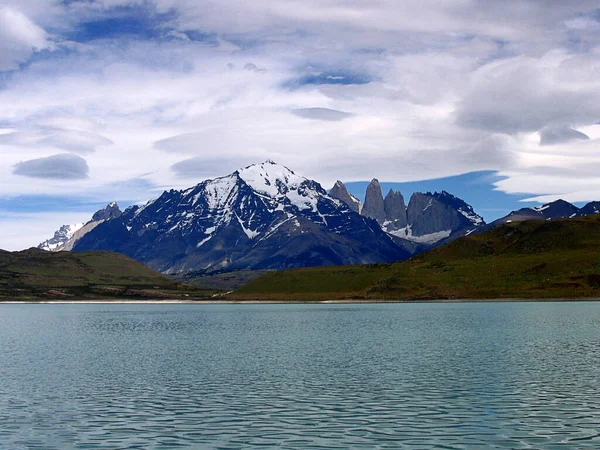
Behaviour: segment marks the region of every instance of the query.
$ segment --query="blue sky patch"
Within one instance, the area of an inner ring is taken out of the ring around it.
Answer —
[[[340,70],[341,71],[328,71],[306,74],[285,83],[285,87],[293,89],[307,85],[361,85],[370,83],[373,79],[369,75],[359,73]]]

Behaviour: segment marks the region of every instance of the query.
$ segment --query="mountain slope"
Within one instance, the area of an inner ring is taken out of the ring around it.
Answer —
[[[202,182],[194,187],[181,191],[171,190],[143,206],[129,208],[120,217],[101,224],[81,238],[74,247],[74,251],[95,250],[108,250],[123,253],[145,263],[156,270],[167,273],[178,273],[193,270],[216,271],[226,269],[279,269],[317,265],[334,265],[391,261],[408,258],[409,253],[397,245],[375,222],[354,212],[344,203],[328,195],[318,183],[299,176],[287,168],[270,161],[241,169],[227,176]]]
[[[403,262],[385,264],[331,268],[311,268],[267,274],[251,282],[236,292],[234,298],[285,299],[408,299],[487,298],[564,298],[600,296],[600,216],[596,215],[583,218],[565,219],[550,221],[532,221],[509,223],[479,234],[467,236]]]
[[[49,252],[38,249],[30,249],[19,252],[10,252],[0,251],[0,302],[4,299],[60,299],[129,298],[182,298],[210,296],[213,292],[190,286],[182,285],[121,254],[104,252],[87,252],[83,253],[63,252]]]

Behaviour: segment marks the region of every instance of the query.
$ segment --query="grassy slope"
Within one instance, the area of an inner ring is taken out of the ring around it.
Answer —
[[[488,298],[547,298],[600,296],[600,217],[593,216],[584,218],[541,222],[510,223],[478,235],[466,237],[403,262],[391,264],[301,269],[264,275],[238,290],[233,297],[240,299],[290,299],[304,300],[380,298],[393,299]]]
[[[106,252],[85,252],[81,253],[63,252],[53,253],[35,249],[20,252],[10,252],[0,251],[0,299],[54,298],[59,299],[82,298],[112,298],[116,297],[153,298],[206,297],[214,292],[180,284],[121,254]]]

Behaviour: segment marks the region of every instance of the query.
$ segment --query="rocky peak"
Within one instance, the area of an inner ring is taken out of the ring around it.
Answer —
[[[407,212],[404,198],[400,191],[395,191],[390,189],[384,200],[384,209],[386,222],[390,227],[390,225],[395,229],[403,228],[407,226]]]
[[[473,225],[476,226],[484,225],[485,223],[484,219],[480,216],[476,214],[471,205],[468,204],[463,200],[443,190],[439,193],[435,192],[432,194],[428,192],[427,195],[430,195],[445,205],[455,210],[459,213],[466,219],[465,226]]]
[[[72,237],[76,232],[84,226],[84,223],[77,223],[79,224],[65,225],[61,226],[60,229],[55,232],[53,237],[39,244],[37,248],[49,251],[58,251],[62,250],[64,246]]]
[[[414,193],[411,197],[407,210],[407,214],[408,222],[411,227],[411,232],[413,236],[421,236],[439,233],[445,233],[445,237],[449,236],[455,230],[461,228],[462,224],[461,216],[455,209],[443,203],[430,193]]]
[[[104,208],[96,212],[92,217],[91,221],[96,222],[114,219],[121,216],[122,212],[116,202],[111,202]]]
[[[572,217],[578,213],[579,208],[564,200],[560,199],[553,202],[537,207],[531,208],[535,211],[541,214],[545,219],[549,219],[566,218]]]
[[[276,163],[270,160],[265,161],[265,162],[248,166],[235,172],[236,175],[255,191],[267,195],[272,198],[284,196],[291,190],[295,190],[302,184],[309,181],[305,178],[297,175],[291,170],[285,166]]]
[[[577,212],[577,216],[583,216],[596,214],[600,213],[600,202],[596,201],[588,203],[584,206]]]
[[[385,214],[384,201],[380,184],[377,179],[373,179],[366,189],[365,202],[362,211],[363,215],[374,219],[382,225],[385,221]]]
[[[354,212],[360,213],[362,208],[361,202],[355,197],[349,193],[344,183],[338,180],[329,192],[329,195],[335,198],[340,200],[350,207]]]

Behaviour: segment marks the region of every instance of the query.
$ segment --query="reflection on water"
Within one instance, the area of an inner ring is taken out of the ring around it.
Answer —
[[[0,447],[12,449],[223,448],[227,449],[272,446],[278,448],[598,448],[600,444],[600,303],[473,303],[467,304],[327,305],[4,305],[0,307]]]

